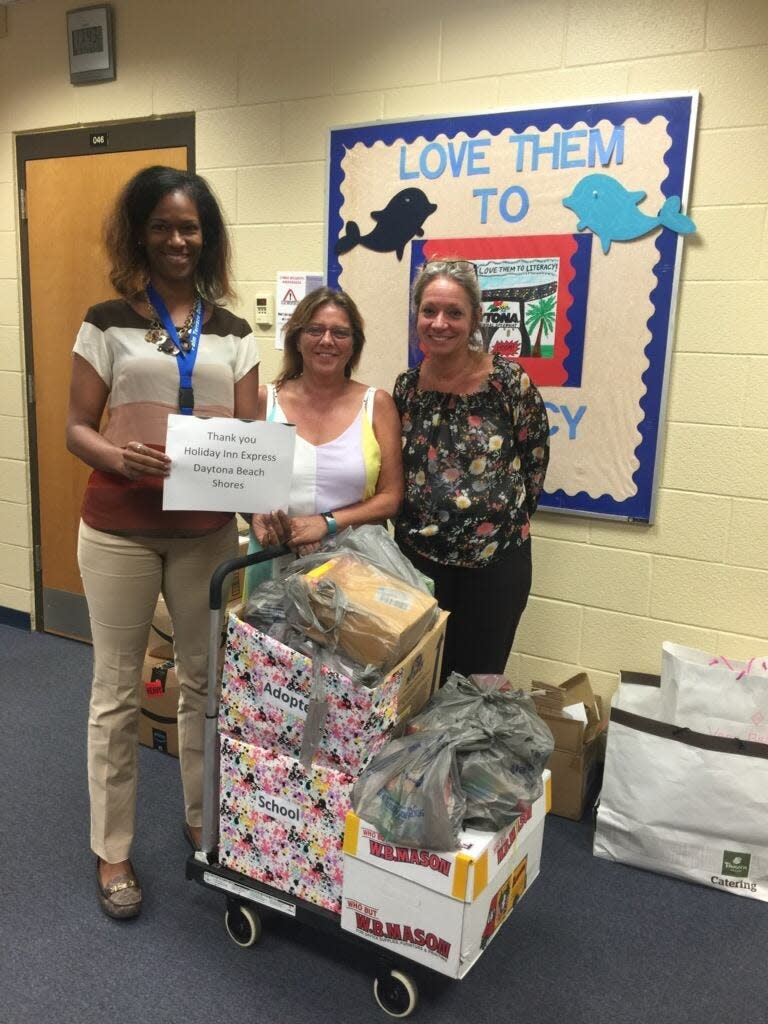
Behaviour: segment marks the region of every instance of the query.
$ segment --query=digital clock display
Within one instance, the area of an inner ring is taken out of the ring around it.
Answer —
[[[90,54],[99,53],[104,50],[104,44],[103,29],[101,25],[77,28],[72,31],[72,52],[74,56],[78,56]]]

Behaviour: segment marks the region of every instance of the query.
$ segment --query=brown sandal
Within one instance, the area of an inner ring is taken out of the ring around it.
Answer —
[[[105,914],[114,919],[126,919],[136,917],[141,910],[142,894],[140,886],[131,866],[131,873],[117,876],[106,885],[102,885],[99,869],[101,860],[97,855],[96,860],[96,877],[99,903]]]

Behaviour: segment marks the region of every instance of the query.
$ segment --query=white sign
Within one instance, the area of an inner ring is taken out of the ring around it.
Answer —
[[[324,284],[324,279],[322,273],[300,272],[278,272],[276,285],[277,309],[275,348],[280,349],[284,348],[283,330],[298,304],[306,295]]]
[[[182,415],[169,415],[166,452],[172,460],[171,474],[164,482],[163,509],[173,510],[222,511],[248,513],[265,513],[288,507],[295,445],[295,427],[280,423],[252,422],[220,417],[207,419]]]

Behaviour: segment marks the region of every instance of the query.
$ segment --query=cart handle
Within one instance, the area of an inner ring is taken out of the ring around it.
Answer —
[[[216,568],[211,578],[209,594],[210,598],[209,606],[211,611],[220,611],[222,607],[222,596],[224,580],[227,576],[241,568],[267,561],[291,552],[287,545],[276,545],[271,547],[223,562]]]

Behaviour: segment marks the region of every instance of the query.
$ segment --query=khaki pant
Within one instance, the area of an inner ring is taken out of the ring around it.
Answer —
[[[142,667],[157,597],[162,591],[173,623],[176,669],[180,687],[178,718],[179,747],[186,819],[191,826],[201,826],[203,737],[208,669],[209,582],[217,565],[238,554],[235,520],[213,534],[194,538],[121,537],[98,531],[80,522],[78,559],[89,610],[94,649],[94,672],[88,724],[88,771],[91,806],[91,848],[99,857],[114,864],[129,857],[134,832],[137,776],[137,741]]]

